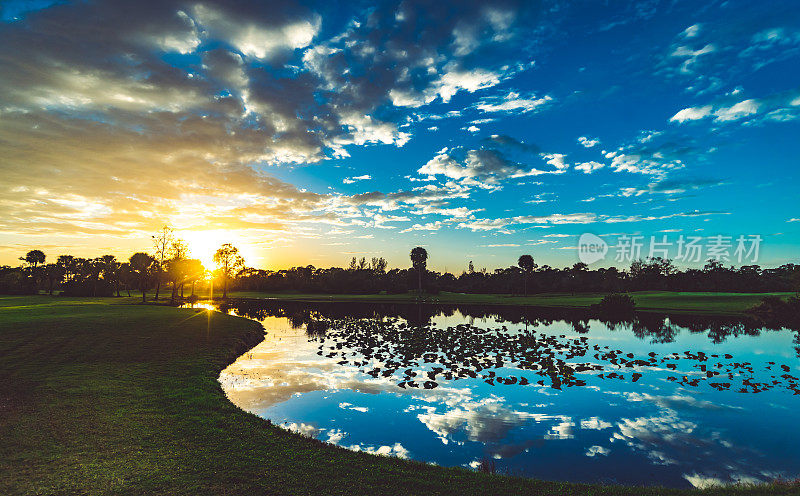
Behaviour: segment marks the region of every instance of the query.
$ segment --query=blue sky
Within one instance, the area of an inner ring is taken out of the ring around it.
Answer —
[[[346,7],[310,2],[167,2],[9,2],[3,5],[0,36],[0,148],[4,181],[0,191],[0,263],[11,263],[25,250],[37,246],[54,255],[67,251],[86,256],[110,252],[122,257],[148,247],[149,234],[165,222],[176,227],[198,257],[206,259],[215,246],[228,239],[241,246],[250,265],[277,268],[303,264],[344,265],[351,256],[385,256],[392,266],[405,266],[412,246],[426,246],[432,268],[462,271],[469,261],[491,268],[513,264],[521,253],[531,253],[540,265],[566,266],[578,262],[577,241],[582,232],[600,235],[613,247],[610,256],[596,265],[628,265],[613,256],[620,235],[643,236],[646,257],[649,239],[727,236],[761,236],[758,264],[800,263],[800,201],[797,194],[800,126],[800,9],[795,2],[558,2],[351,3]]]

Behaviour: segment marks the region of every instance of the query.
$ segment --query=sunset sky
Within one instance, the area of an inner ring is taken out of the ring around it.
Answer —
[[[151,250],[150,235],[165,223],[172,226],[202,260],[224,241],[240,247],[249,266],[278,269],[296,265],[344,266],[352,256],[384,256],[391,266],[408,266],[411,247],[426,246],[433,269],[461,272],[469,261],[491,268],[514,264],[519,254],[531,253],[539,264],[562,266],[575,264],[579,234],[658,236],[762,236],[759,265],[800,264],[800,7],[796,1],[424,2],[382,3],[195,1],[4,2],[0,21],[0,264],[14,264],[28,249],[41,248],[51,262],[58,254],[130,256],[134,251]]]

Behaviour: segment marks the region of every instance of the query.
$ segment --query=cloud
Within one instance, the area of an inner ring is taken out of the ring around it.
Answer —
[[[701,24],[695,24],[688,27],[684,30],[682,34],[684,38],[693,38],[697,36],[700,32],[701,28]]]
[[[498,150],[488,149],[466,150],[461,161],[456,158],[457,151],[447,151],[441,152],[416,171],[420,174],[432,177],[441,176],[458,181],[462,185],[487,189],[494,189],[499,187],[500,183],[508,179],[545,174],[555,174],[562,173],[568,167],[563,160],[565,155],[555,154],[542,154],[545,162],[555,168],[551,170],[541,170],[534,168],[529,168],[511,160]]]
[[[599,139],[591,139],[584,136],[580,136],[578,139],[578,143],[585,147],[586,148],[591,148],[601,143]]]
[[[726,123],[736,121],[743,121],[749,124],[770,121],[782,122],[794,120],[800,117],[800,112],[796,108],[797,93],[793,91],[776,93],[759,99],[747,99],[734,103],[730,103],[730,97],[740,93],[735,91],[718,103],[701,107],[692,107],[683,109],[670,118],[671,122],[681,123],[692,120],[699,120],[714,116],[715,123]]]
[[[682,109],[669,119],[672,121],[676,121],[680,123],[691,120],[698,120],[708,116],[711,114],[712,107],[709,105],[701,107],[693,107]]]
[[[369,174],[365,174],[365,175],[356,176],[343,179],[343,183],[346,184],[352,184],[359,181],[363,181],[372,179],[372,178]]]
[[[553,100],[553,98],[547,95],[540,98],[532,97],[520,97],[519,93],[514,92],[510,92],[502,97],[486,97],[479,101],[474,107],[480,111],[490,113],[526,113],[531,112]]]
[[[307,191],[269,175],[266,166],[321,163],[349,155],[350,148],[374,145],[404,146],[412,137],[412,129],[399,129],[408,117],[406,107],[484,90],[523,70],[512,62],[515,55],[480,57],[485,47],[525,42],[521,34],[541,11],[536,6],[465,4],[418,9],[408,4],[406,16],[397,17],[397,6],[384,6],[365,12],[354,12],[347,26],[335,26],[321,39],[321,14],[295,2],[237,3],[209,1],[188,6],[182,2],[77,2],[26,12],[24,20],[4,23],[0,35],[0,56],[6,69],[0,72],[0,154],[4,188],[0,188],[0,229],[13,236],[63,236],[61,244],[100,234],[114,238],[125,247],[167,221],[182,229],[245,230],[253,237],[276,239],[276,231],[304,236],[315,226],[351,225],[369,202],[386,209],[449,200],[467,195],[464,185],[448,184],[436,187],[349,197]],[[491,157],[476,153],[473,161],[490,169]],[[364,175],[343,179],[345,183],[367,180]],[[464,212],[454,209],[449,213],[458,218]],[[389,228],[384,222],[374,222],[375,227]]]
[[[384,445],[376,447],[362,444],[346,446],[347,449],[354,451],[363,451],[368,453],[377,455],[395,457],[404,459],[408,459],[410,456],[410,452],[399,443],[396,443],[392,445]]]
[[[717,179],[699,178],[676,178],[674,179],[666,179],[650,183],[645,187],[624,187],[620,189],[619,196],[628,197],[636,197],[647,194],[659,194],[672,195],[686,193],[687,191],[696,190],[708,187],[719,186],[725,184],[725,182]]]
[[[399,232],[404,233],[415,231],[437,231],[443,227],[444,227],[444,223],[440,221],[437,221],[424,224],[415,224],[408,228]]]
[[[601,456],[606,456],[610,454],[611,450],[600,446],[595,445],[588,448],[584,456],[590,457]]]
[[[417,414],[418,419],[444,442],[456,439],[463,433],[469,440],[486,444],[495,443],[506,438],[511,430],[532,421],[536,422],[553,421],[558,423],[549,430],[554,439],[565,439],[570,433],[571,418],[558,415],[548,415],[516,410],[509,407],[502,398],[492,397],[479,400],[463,400],[441,413],[434,411]]]
[[[760,103],[753,99],[747,99],[729,107],[723,107],[716,110],[713,114],[716,116],[715,121],[722,122],[734,120],[737,120],[743,117],[757,113],[760,107]]]
[[[679,212],[657,216],[653,215],[631,215],[625,216],[589,213],[578,213],[564,214],[558,213],[540,216],[521,216],[492,219],[473,219],[457,224],[457,228],[469,229],[473,231],[495,231],[503,233],[510,233],[509,226],[534,224],[545,225],[607,223],[611,224],[640,222],[678,218],[705,217],[717,215],[729,215],[729,212],[713,211],[697,211]]]
[[[670,56],[676,58],[683,59],[679,70],[683,73],[689,73],[693,71],[701,56],[713,53],[716,51],[716,47],[712,44],[707,44],[700,48],[696,49],[686,46],[679,46],[675,47]]]
[[[583,172],[586,174],[590,174],[595,171],[605,167],[605,164],[599,163],[594,161],[590,161],[575,165],[575,169]]]
[[[591,417],[591,418],[584,420],[580,422],[581,429],[586,430],[602,430],[612,428],[614,424],[602,420],[597,417]]]
[[[273,25],[254,21],[252,17],[237,16],[218,8],[211,7],[206,4],[196,4],[192,11],[194,17],[210,36],[227,41],[241,53],[246,56],[261,59],[272,58],[286,50],[292,50],[308,46],[319,31],[321,19],[317,14],[310,19],[299,19]]]
[[[679,136],[669,133],[647,133],[648,139],[636,139],[628,144],[620,146],[615,150],[609,151],[604,151],[604,157],[611,160],[609,167],[616,172],[626,172],[636,174],[643,174],[663,178],[670,172],[682,169],[687,165],[683,162],[688,156],[696,160],[706,152],[698,150],[694,144],[694,139],[687,136]]]

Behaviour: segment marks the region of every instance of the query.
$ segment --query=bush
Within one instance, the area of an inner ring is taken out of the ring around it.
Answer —
[[[762,299],[761,302],[748,309],[748,313],[752,314],[768,324],[774,326],[797,328],[800,326],[800,298],[794,296],[784,300],[777,296],[767,296]]]
[[[619,317],[626,317],[634,314],[636,307],[634,299],[628,293],[612,293],[607,295],[597,304],[591,306],[592,310],[597,312],[604,316]]]

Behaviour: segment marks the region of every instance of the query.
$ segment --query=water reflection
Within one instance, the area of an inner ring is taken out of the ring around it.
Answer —
[[[800,474],[800,459],[795,448],[800,439],[793,412],[797,406],[797,362],[794,331],[761,327],[755,322],[730,319],[694,319],[684,316],[640,316],[629,322],[600,321],[585,314],[512,308],[432,307],[385,305],[311,304],[243,301],[227,303],[221,310],[260,320],[268,332],[266,339],[223,372],[219,378],[233,403],[283,426],[352,449],[474,468],[487,459],[495,460],[500,471],[550,479],[699,487],[718,482],[753,481]]]

